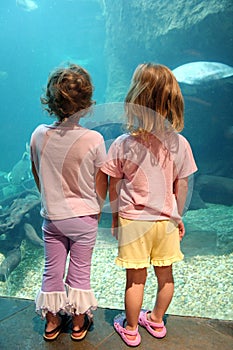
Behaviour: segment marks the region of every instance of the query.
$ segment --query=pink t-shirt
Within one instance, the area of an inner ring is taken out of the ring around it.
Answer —
[[[69,124],[64,127],[55,124],[51,125],[41,125],[36,128],[31,137],[31,158],[35,165],[40,180],[41,190],[41,198],[42,202],[41,215],[45,218],[52,220],[60,220],[80,216],[97,214],[100,210],[95,188],[95,176],[98,169],[103,165],[106,158],[106,153],[104,141],[102,135],[95,131],[84,128],[79,125]]]
[[[136,137],[126,134],[117,138],[110,147],[105,165],[100,169],[110,176],[122,179],[120,187],[120,195],[118,201],[118,210],[121,217],[133,220],[164,220],[173,219],[177,221],[181,219],[178,213],[176,200],[173,191],[173,185],[175,180],[179,178],[184,178],[194,173],[197,169],[189,143],[182,135],[172,132],[162,141],[151,134],[146,141]]]

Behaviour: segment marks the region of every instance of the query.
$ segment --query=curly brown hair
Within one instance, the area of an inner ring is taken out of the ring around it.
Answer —
[[[155,116],[159,114],[159,115],[168,120],[176,131],[182,131],[184,124],[184,101],[178,82],[170,69],[165,66],[151,63],[145,63],[138,66],[133,75],[130,88],[125,99],[125,108],[128,120],[127,129],[134,134],[141,133],[141,131],[149,133],[156,130],[156,120]],[[135,129],[135,119],[136,117],[137,125]]]
[[[46,106],[45,109],[50,115],[55,115],[59,121],[63,121],[64,119],[68,118],[75,113],[83,111],[80,115],[81,116],[87,113],[88,109],[95,101],[92,101],[93,87],[89,73],[85,69],[80,66],[73,64],[69,64],[68,68],[59,68],[50,74],[45,92],[45,93],[41,98],[41,103]]]

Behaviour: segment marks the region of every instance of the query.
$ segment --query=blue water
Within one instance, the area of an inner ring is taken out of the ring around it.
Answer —
[[[0,148],[2,152],[0,171],[9,171],[20,158],[25,149],[25,143],[29,140],[31,132],[37,124],[49,120],[42,112],[39,99],[50,71],[68,61],[83,64],[91,73],[95,87],[95,98],[97,103],[104,103],[106,96],[106,83],[108,76],[106,62],[110,60],[112,52],[106,51],[105,43],[106,37],[106,24],[109,31],[109,22],[105,22],[106,18],[103,6],[105,1],[57,0],[34,0],[38,7],[31,11],[25,11],[22,1],[30,8],[30,0],[2,0],[0,4],[0,40],[1,44],[0,57],[0,82],[1,101],[0,112],[2,127],[0,131]],[[231,156],[233,135],[232,128],[232,85],[227,83],[217,86],[210,83],[209,89],[203,89],[202,85],[190,92],[185,85],[184,90],[186,109],[186,124],[184,132],[192,144],[195,156],[203,162],[203,142],[208,136],[208,141],[205,145],[205,150],[209,155],[209,159],[213,161],[222,157],[222,152],[226,152],[227,159]],[[138,34],[139,42],[126,47],[112,37],[108,38],[113,47],[118,46],[115,51],[126,68],[126,81],[125,86],[119,86],[120,90],[119,95],[123,97],[127,89],[132,72],[137,64],[146,60],[157,61],[168,66],[172,69],[187,62],[204,60],[221,62],[231,65],[233,61],[231,46],[228,45],[228,37],[225,41],[219,39],[217,44],[207,42],[202,32],[196,34],[195,40],[189,42],[190,29],[188,30],[181,50],[176,48],[178,38],[175,29],[168,39],[158,39],[158,46],[145,49],[141,49],[145,35],[149,35],[149,29],[145,25]],[[115,11],[116,2],[112,1],[113,7],[116,14],[112,19],[119,20],[119,13],[130,19],[124,22],[125,27],[120,23],[119,31],[125,33],[125,38],[130,44],[130,35],[135,38],[135,33],[131,28],[130,20],[132,11],[129,7],[129,2],[125,2],[125,11]],[[232,160],[228,160],[232,163],[223,175],[229,176],[233,169]],[[166,55],[168,45],[173,55]],[[203,127],[197,126],[201,121]],[[218,138],[218,147],[215,146]],[[196,30],[194,25],[191,30]]]
[[[0,78],[1,105],[0,112],[2,127],[0,131],[0,149],[11,156],[1,157],[0,170],[9,170],[21,157],[31,133],[37,124],[49,120],[42,113],[39,98],[46,83],[49,72],[64,62],[70,61],[83,64],[88,69],[92,76],[95,87],[95,98],[99,104],[104,101],[104,91],[106,75],[103,54],[105,28],[100,7],[93,3],[87,7],[83,1],[62,1],[41,0],[37,1],[38,9],[28,12],[16,4],[15,0],[2,0],[0,4],[0,40],[1,44],[0,57],[0,71],[7,73],[7,77]]]
[[[181,28],[175,23],[167,33],[162,18],[157,17],[157,13],[152,11],[142,12],[139,0],[127,0],[120,2],[116,0],[85,1],[77,0],[1,0],[0,5],[0,119],[1,123],[0,134],[0,183],[20,160],[32,132],[38,124],[52,122],[41,109],[40,97],[46,84],[49,73],[56,67],[69,62],[80,64],[90,72],[95,87],[94,98],[97,104],[96,122],[100,120],[100,125],[92,125],[98,130],[103,133],[107,140],[118,135],[121,131],[120,117],[122,104],[112,106],[108,103],[122,102],[129,85],[132,73],[138,64],[145,61],[152,61],[166,65],[173,69],[186,63],[201,61],[219,62],[233,67],[233,48],[232,44],[233,30],[231,21],[233,10],[232,5],[226,1],[221,2],[225,13],[219,6],[219,13],[214,13],[210,16],[200,16],[200,21],[189,26],[192,19],[189,15]],[[202,256],[212,254],[212,258],[226,255],[229,259],[222,263],[227,271],[232,257],[232,239],[221,238],[225,231],[232,238],[233,212],[232,190],[233,168],[232,76],[197,85],[180,84],[185,100],[185,126],[183,133],[190,141],[199,170],[195,183],[200,175],[223,177],[223,185],[216,187],[210,186],[202,190],[203,200],[207,202],[207,209],[191,210],[187,214],[188,235],[187,241],[189,250],[197,241],[191,239],[191,234],[197,237],[200,229],[203,242]],[[153,1],[159,4],[166,3],[168,8],[164,13],[170,13],[170,19],[176,23],[175,16],[176,1]],[[154,43],[153,38],[156,33],[149,22],[158,24],[158,30],[164,27],[164,31]],[[109,226],[109,217],[107,213],[102,220],[102,229]],[[15,280],[20,270],[16,270],[12,275],[15,292]],[[200,9],[200,0],[191,5]],[[220,236],[220,248],[216,248],[216,241]],[[204,311],[196,314],[213,317]],[[108,102],[107,114],[102,106]],[[229,300],[221,308],[229,308]],[[124,4],[123,9],[118,8],[120,3]],[[197,243],[195,255],[200,247]],[[31,297],[32,292],[24,294]],[[106,11],[112,11],[110,17]],[[140,18],[141,25],[136,26]],[[209,237],[212,243],[208,247]],[[215,218],[220,211],[215,224]],[[230,287],[229,280],[226,285]]]

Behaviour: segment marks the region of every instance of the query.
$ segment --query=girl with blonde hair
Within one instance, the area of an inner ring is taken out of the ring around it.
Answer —
[[[118,240],[118,256],[115,261],[117,265],[126,269],[125,312],[114,319],[114,328],[128,346],[136,346],[140,344],[141,338],[138,329],[138,324],[146,328],[149,333],[156,338],[163,338],[166,334],[166,328],[163,321],[164,315],[173,297],[174,287],[172,264],[183,259],[183,255],[180,249],[180,240],[184,237],[185,230],[182,220],[188,189],[188,177],[197,170],[190,146],[187,140],[178,133],[183,129],[184,123],[183,113],[184,105],[182,94],[178,84],[172,72],[166,66],[149,63],[138,65],[134,73],[130,88],[125,99],[125,105],[128,133],[120,136],[112,144],[108,153],[107,161],[101,170],[110,176],[109,194],[112,210],[112,233]],[[152,264],[158,283],[158,287],[155,305],[151,310],[141,311],[147,274],[147,268]]]

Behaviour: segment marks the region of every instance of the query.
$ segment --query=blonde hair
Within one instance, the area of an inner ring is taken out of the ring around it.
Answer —
[[[136,69],[133,75],[130,88],[125,99],[125,107],[127,118],[127,128],[132,135],[136,135],[155,132],[163,128],[164,122],[168,121],[172,128],[179,132],[184,128],[184,119],[183,115],[184,111],[184,101],[178,82],[170,69],[165,66],[151,63],[147,63],[145,64],[140,64]]]
[[[45,109],[50,115],[54,115],[58,117],[59,121],[63,121],[65,119],[78,112],[83,111],[83,115],[87,113],[87,109],[95,102],[92,100],[93,88],[90,76],[88,72],[83,68],[79,66],[74,64],[70,64],[67,68],[59,68],[50,74],[44,96],[41,97],[41,103],[46,106]]]

